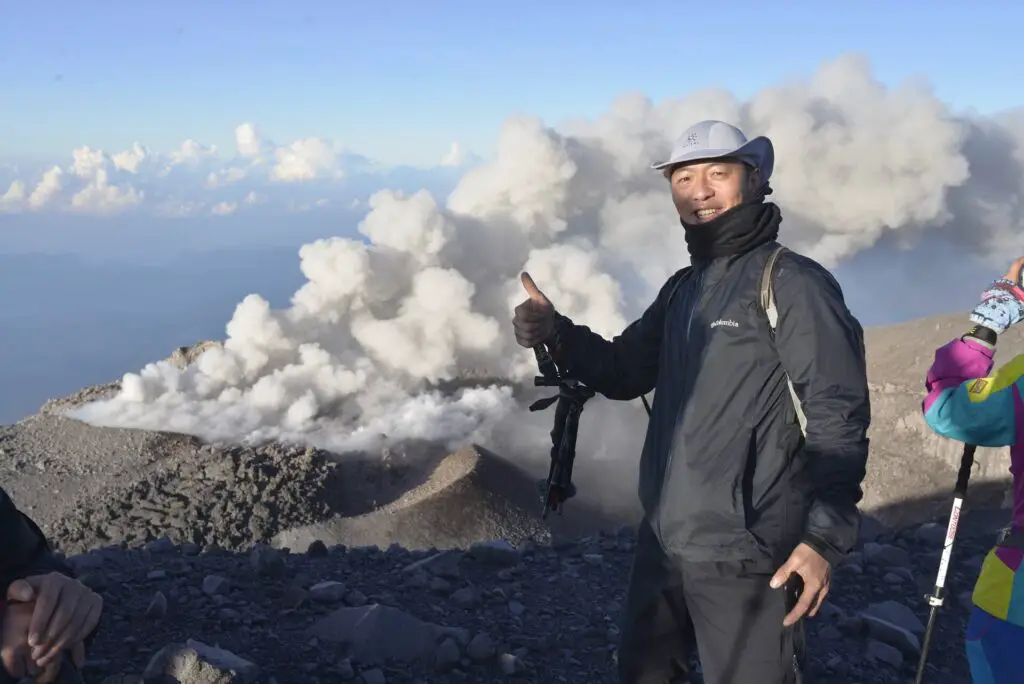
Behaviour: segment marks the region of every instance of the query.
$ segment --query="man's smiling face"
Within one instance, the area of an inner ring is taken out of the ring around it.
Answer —
[[[675,168],[669,176],[672,199],[681,219],[688,224],[700,224],[708,222],[724,212],[740,204],[757,188],[760,173],[740,162],[730,158],[682,165]]]

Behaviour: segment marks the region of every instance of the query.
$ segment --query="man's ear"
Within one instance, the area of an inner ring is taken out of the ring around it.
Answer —
[[[757,167],[747,166],[747,191],[748,195],[752,195],[759,190],[762,184],[760,171]]]

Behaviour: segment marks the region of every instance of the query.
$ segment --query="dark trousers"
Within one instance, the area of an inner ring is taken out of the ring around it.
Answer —
[[[782,625],[783,618],[797,600],[793,588],[771,589],[768,583],[777,568],[772,560],[754,561],[693,563],[669,561],[646,520],[641,523],[625,604],[618,658],[620,684],[670,684],[690,682],[688,665],[693,654],[699,657],[704,684],[799,684],[804,647],[803,622],[787,628]]]

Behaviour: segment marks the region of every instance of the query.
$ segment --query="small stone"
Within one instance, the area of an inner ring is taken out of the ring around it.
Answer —
[[[944,545],[947,529],[947,525],[934,522],[927,522],[918,527],[914,533],[914,540],[919,543],[927,545]]]
[[[345,658],[336,664],[334,669],[342,680],[345,681],[353,679],[356,673],[349,658]]]
[[[273,577],[278,577],[286,573],[287,568],[283,551],[258,542],[253,546],[250,552],[249,558],[252,569],[262,576]]]
[[[475,635],[468,645],[466,651],[468,656],[475,661],[483,661],[493,657],[496,651],[495,645],[488,634],[482,632]]]
[[[867,642],[865,653],[865,658],[872,662],[880,662],[888,664],[895,668],[900,668],[904,662],[903,654],[896,648],[888,644],[872,639]]]
[[[347,592],[347,588],[344,583],[336,581],[323,581],[312,586],[309,590],[309,599],[316,602],[321,603],[339,602],[343,600]]]
[[[450,598],[455,604],[463,608],[470,608],[480,603],[480,594],[474,587],[465,587],[454,592]]]
[[[326,557],[328,554],[328,550],[326,544],[320,540],[315,540],[309,544],[306,553],[307,556],[311,558],[317,558]]]
[[[437,577],[442,577],[450,579],[457,579],[462,575],[458,565],[462,556],[461,552],[454,550],[446,550],[415,562],[403,568],[403,572],[412,573],[420,570],[424,570]]]
[[[375,668],[363,671],[360,675],[364,684],[387,684],[386,678],[382,670],[378,668]]]
[[[499,663],[502,673],[506,676],[510,676],[515,674],[519,668],[519,662],[516,655],[508,653],[504,653],[499,656]]]
[[[189,638],[184,644],[173,644],[166,646],[154,655],[143,673],[143,680],[159,679],[167,675],[177,680],[194,681],[216,681],[254,683],[259,679],[260,668],[255,664],[227,650],[207,645]]]
[[[438,647],[435,656],[435,667],[439,670],[447,670],[460,662],[461,654],[458,645],[452,638],[445,638]]]
[[[145,612],[145,617],[153,619],[159,619],[166,616],[168,609],[168,602],[166,597],[161,591],[157,591],[150,602]]]
[[[167,535],[146,543],[142,547],[150,553],[157,554],[168,553],[174,551],[176,545]]]
[[[440,577],[433,577],[430,581],[429,587],[432,592],[444,594],[450,592],[452,587],[451,583]]]
[[[205,595],[212,596],[222,594],[228,591],[230,584],[228,579],[219,575],[207,575],[202,582],[202,590]]]
[[[520,552],[505,540],[494,540],[485,542],[477,542],[471,545],[468,553],[472,557],[484,563],[503,566],[511,566],[517,564],[520,559]]]
[[[908,551],[895,545],[883,544],[869,542],[864,545],[863,554],[865,561],[869,564],[887,567],[908,567],[912,566],[912,559]]]

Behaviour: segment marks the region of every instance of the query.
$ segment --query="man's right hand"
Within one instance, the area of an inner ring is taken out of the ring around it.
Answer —
[[[549,299],[541,292],[527,272],[522,272],[521,281],[529,297],[515,308],[513,322],[517,343],[523,347],[532,348],[549,340],[554,332],[555,309]]]

